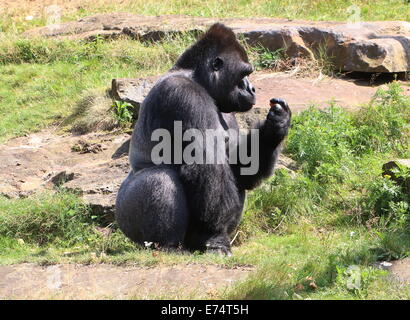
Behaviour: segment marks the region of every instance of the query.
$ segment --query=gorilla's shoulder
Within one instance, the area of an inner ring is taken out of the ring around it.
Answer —
[[[208,93],[204,87],[203,87],[196,81],[193,78],[192,72],[183,70],[185,71],[171,71],[159,79],[155,86],[156,93],[160,93],[163,98],[171,101],[176,100],[179,102],[209,102],[210,98]]]

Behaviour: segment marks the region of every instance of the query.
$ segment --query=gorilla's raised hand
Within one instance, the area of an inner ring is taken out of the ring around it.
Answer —
[[[270,105],[271,107],[269,111],[267,116],[267,120],[265,123],[265,136],[273,135],[274,139],[280,141],[284,139],[288,133],[288,130],[290,126],[291,120],[291,111],[286,101],[281,99],[273,98],[270,101]]]

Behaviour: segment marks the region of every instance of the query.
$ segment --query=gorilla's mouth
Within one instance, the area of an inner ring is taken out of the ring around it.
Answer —
[[[255,103],[251,104],[243,106],[244,105],[240,106],[240,110],[238,111],[242,112],[246,112],[252,109],[255,104],[253,104]]]
[[[247,95],[246,96],[242,96],[237,106],[237,110],[240,112],[246,112],[253,108],[256,102],[255,96],[251,96]]]

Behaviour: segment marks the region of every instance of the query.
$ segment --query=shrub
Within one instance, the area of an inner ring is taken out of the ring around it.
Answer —
[[[367,192],[360,200],[360,208],[361,220],[366,221],[372,221],[380,228],[384,230],[397,231],[407,229],[410,216],[410,198],[404,190],[404,188],[391,180],[389,176],[382,177],[379,177],[369,183],[367,187]]]
[[[291,155],[302,167],[309,176],[328,181],[334,178],[341,180],[346,172],[346,168],[350,165],[352,152],[351,145],[351,139],[357,129],[353,126],[351,116],[340,107],[333,104],[324,111],[311,107],[294,118],[287,145],[287,150]]]
[[[365,154],[384,153],[391,152],[404,153],[409,150],[408,138],[409,134],[410,112],[410,99],[403,94],[399,84],[394,82],[385,90],[379,90],[371,103],[352,114],[333,104],[323,111],[313,107],[302,112],[294,118],[287,145],[287,151],[302,167],[309,176],[327,182],[343,180],[347,172],[353,169],[353,164]]]
[[[401,87],[396,81],[389,85],[388,90],[379,89],[370,104],[355,114],[353,118],[354,126],[358,128],[352,140],[353,142],[352,147],[356,154],[375,152],[383,153],[393,151],[400,153],[405,153],[408,149],[408,138],[410,122],[410,98],[404,95]]]
[[[283,53],[283,49],[279,49],[274,51],[272,51],[262,46],[257,47],[252,49],[250,55],[254,66],[256,70],[271,69],[275,70],[279,69],[281,62],[285,58]]]

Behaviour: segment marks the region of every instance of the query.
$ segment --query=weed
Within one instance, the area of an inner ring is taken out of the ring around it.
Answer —
[[[277,71],[281,70],[282,62],[285,58],[283,53],[283,49],[280,49],[273,51],[261,46],[255,47],[257,48],[252,48],[251,53],[251,60],[253,60],[253,64],[256,70],[269,69]]]
[[[121,101],[114,101],[112,107],[114,115],[119,124],[125,126],[123,125],[129,124],[133,121],[133,116],[132,109],[135,107],[129,103]]]

